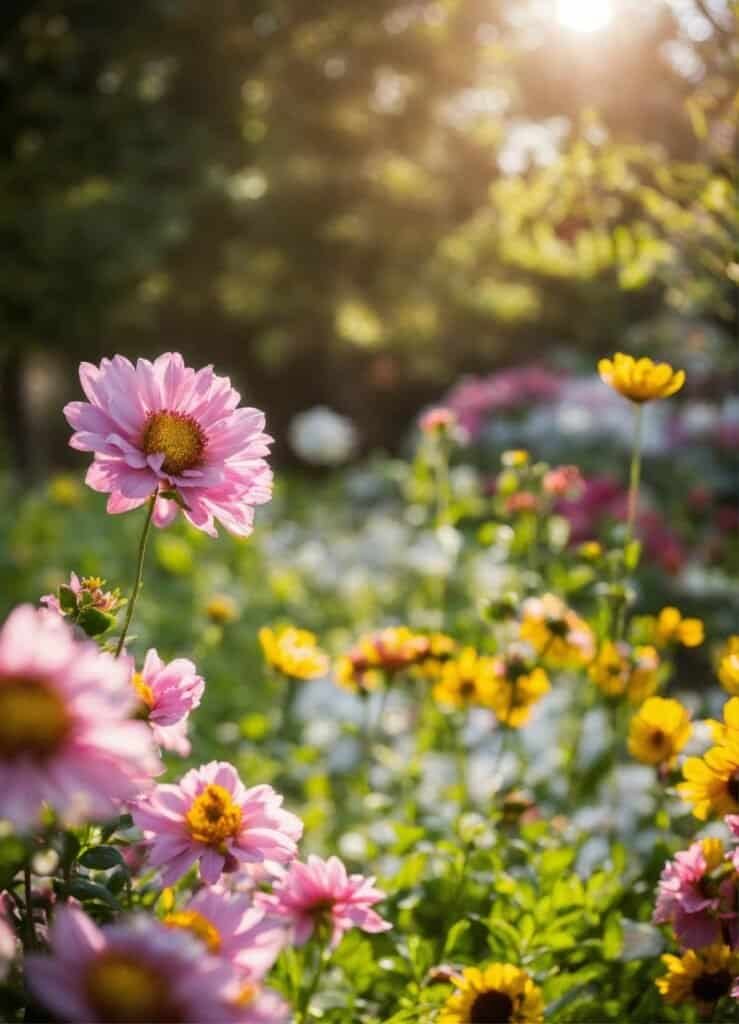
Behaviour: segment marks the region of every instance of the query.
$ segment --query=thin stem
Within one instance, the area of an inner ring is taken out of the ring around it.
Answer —
[[[299,993],[297,1011],[297,1019],[299,1024],[303,1024],[308,1018],[308,1012],[311,1000],[317,991],[326,961],[326,949],[322,943],[318,951],[317,966],[307,987]]]
[[[451,501],[451,491],[449,473],[449,450],[446,440],[439,438],[436,443],[436,449],[434,455],[437,512],[436,517],[436,528],[448,524]]]
[[[26,862],[23,869],[24,879],[24,892],[26,919],[25,920],[27,940],[27,949],[34,950],[36,943],[36,939],[33,915],[32,898],[32,884],[30,863]]]
[[[638,503],[641,469],[642,440],[643,424],[643,414],[644,408],[643,404],[637,404],[635,408],[634,423],[634,436],[630,470],[630,481],[628,499],[628,507],[626,539],[627,546],[633,538],[638,508]]]
[[[118,658],[124,649],[125,642],[142,585],[145,554],[157,497],[157,491],[150,497],[147,508],[147,514],[139,544],[136,580],[129,601],[124,626],[115,651],[115,657]]]

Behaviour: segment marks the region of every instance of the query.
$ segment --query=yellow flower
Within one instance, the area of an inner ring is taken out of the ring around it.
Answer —
[[[682,798],[693,805],[693,814],[700,820],[706,820],[711,813],[717,816],[739,813],[739,737],[729,737],[726,743],[711,748],[701,757],[688,757],[683,765],[683,774],[685,781],[677,787]]]
[[[508,963],[492,963],[481,969],[473,967],[464,968],[461,979],[452,979],[459,990],[449,996],[440,1013],[437,1024],[541,1024],[545,1018],[541,991],[526,971]]]
[[[564,667],[581,665],[592,658],[594,651],[593,633],[587,623],[555,595],[547,593],[540,597],[528,598],[524,603],[519,635],[521,639],[529,643],[543,660],[552,667]]]
[[[729,994],[739,970],[739,954],[726,945],[714,944],[698,950],[690,949],[680,956],[668,954],[661,958],[667,969],[667,973],[656,980],[656,984],[666,1003],[673,1004],[693,1003],[706,1014],[710,1013],[718,1000]]]
[[[732,635],[719,655],[718,670],[718,678],[723,688],[730,694],[739,696],[739,635]]]
[[[316,636],[311,632],[291,626],[273,628],[263,627],[259,632],[259,639],[264,656],[268,664],[287,677],[305,680],[317,678],[326,674],[329,668],[329,658],[318,645]]]
[[[650,646],[638,646],[632,649],[625,643],[615,644],[609,641],[603,644],[596,658],[588,670],[590,678],[606,696],[618,696],[625,695],[632,704],[639,704],[654,693],[658,686],[660,662],[659,656],[655,648]]]
[[[692,730],[687,709],[676,700],[654,697],[647,699],[638,712],[631,720],[628,743],[630,753],[638,760],[648,764],[671,764],[690,738]]]
[[[704,637],[704,629],[703,622],[696,618],[683,618],[679,610],[671,605],[661,610],[656,620],[654,627],[655,642],[657,646],[664,646],[671,642],[677,642],[686,647],[696,647],[703,643]]]
[[[602,380],[625,397],[637,403],[669,397],[681,389],[685,381],[685,372],[681,370],[675,371],[671,365],[666,363],[654,363],[650,358],[642,358],[635,360],[632,356],[618,352],[610,359],[601,359],[598,364],[598,370]]]
[[[362,636],[354,647],[345,655],[338,659],[335,668],[335,678],[340,685],[353,690],[366,690],[374,688],[381,682],[383,673],[388,676],[411,669],[429,678],[437,678],[440,664],[451,655],[456,645],[453,639],[443,634],[426,635],[414,632],[406,626],[390,627]]]
[[[496,658],[494,663],[497,677],[496,684],[490,695],[489,704],[499,721],[513,728],[519,728],[529,721],[533,707],[551,689],[547,673],[539,667],[531,669],[515,656],[507,658]]]
[[[48,487],[48,494],[52,503],[64,507],[73,507],[81,504],[84,493],[79,481],[76,477],[69,474],[57,474],[50,479]]]
[[[501,458],[502,463],[505,467],[512,468],[520,468],[527,465],[530,457],[528,451],[523,449],[508,450],[503,452]]]
[[[710,719],[706,721],[710,727],[714,741],[718,744],[724,744],[733,737],[739,740],[739,698],[732,698],[726,702],[723,708],[723,722]]]
[[[233,598],[226,594],[222,594],[218,593],[211,596],[206,605],[205,611],[208,618],[213,622],[220,625],[224,625],[235,621],[238,617],[238,609],[236,603]]]
[[[456,708],[463,708],[473,704],[481,704],[491,706],[493,696],[497,683],[494,674],[494,662],[492,658],[478,655],[474,648],[468,646],[460,652],[459,656],[444,663],[438,683],[434,686],[433,693],[435,699],[441,703]]]

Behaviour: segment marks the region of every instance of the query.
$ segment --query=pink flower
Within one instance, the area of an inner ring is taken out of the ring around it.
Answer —
[[[578,467],[574,465],[561,465],[551,469],[543,476],[542,485],[545,492],[553,496],[562,497],[577,498],[582,492],[584,485],[584,480]]]
[[[32,954],[26,957],[27,981],[34,996],[59,1019],[97,1024],[162,1024],[173,1021],[201,1024],[227,1020],[225,1005],[234,984],[234,973],[228,962],[203,954],[202,945],[183,932],[168,928],[152,917],[137,915],[124,922],[100,928],[78,907],[59,906],[50,929],[51,955]]]
[[[0,897],[0,982],[5,980],[9,972],[12,962],[15,958],[19,943],[12,922],[12,912],[8,892],[1,892]]]
[[[494,413],[536,403],[554,401],[559,395],[563,382],[563,377],[535,364],[501,370],[485,377],[473,376],[466,377],[456,384],[447,397],[446,405],[456,413],[460,424],[472,439],[478,436],[484,428],[489,417]]]
[[[694,842],[687,850],[677,853],[674,860],[667,862],[660,877],[656,906],[653,916],[654,923],[671,923],[682,947],[701,948],[715,942],[725,941],[728,933],[733,946],[737,939],[737,916],[736,909],[737,887],[734,877],[725,870],[727,863],[720,839],[711,838]]]
[[[273,990],[247,980],[238,982],[233,986],[228,1002],[231,1013],[229,1020],[234,1024],[289,1024],[293,1019],[290,1009],[285,1001]]]
[[[107,592],[102,589],[106,581],[96,577],[87,577],[81,580],[76,573],[71,572],[69,582],[61,588],[71,592],[76,602],[77,607],[73,611],[78,612],[80,608],[80,601],[84,600],[84,604],[103,612],[111,612],[116,610],[122,603],[119,592]],[[58,595],[48,594],[40,597],[40,603],[50,610],[62,615],[68,614],[61,606]]]
[[[268,917],[265,909],[254,904],[249,896],[234,894],[219,887],[201,889],[181,910],[170,913],[165,919],[167,926],[187,929],[204,943],[209,952],[223,957],[251,980],[260,980],[273,965],[285,943],[286,933],[283,921]]]
[[[374,888],[374,878],[366,878],[357,874],[349,876],[341,860],[334,856],[325,861],[311,854],[305,864],[295,860],[281,879],[275,883],[273,894],[257,893],[256,901],[274,914],[287,920],[292,927],[294,944],[302,945],[309,939],[317,925],[324,921],[331,925],[331,947],[335,949],[345,932],[355,926],[367,932],[374,933],[385,931],[393,926],[370,908],[385,897],[384,892]]]
[[[209,366],[197,371],[185,366],[181,355],[167,352],[153,362],[139,358],[135,367],[122,355],[102,360],[100,368],[88,363],[80,364],[80,382],[89,402],[70,402],[63,411],[75,432],[69,444],[76,449],[96,453],[85,480],[92,489],[110,494],[107,511],[118,514],[142,505],[156,490],[177,491],[190,523],[212,535],[216,535],[215,518],[231,533],[246,537],[253,528],[253,506],[270,500],[272,475],[265,459],[272,439],[264,433],[264,415],[254,408],[238,408],[240,394],[231,387],[229,379],[217,376]],[[173,500],[158,496],[153,521],[162,528],[176,517],[179,505]]]
[[[303,826],[299,818],[281,808],[282,798],[267,784],[245,789],[233,765],[215,761],[186,773],[178,785],[157,785],[132,807],[134,820],[151,842],[149,864],[162,869],[163,885],[171,885],[199,860],[201,878],[208,884],[214,884],[224,872],[235,871],[240,864],[285,864],[295,857]]]
[[[132,679],[133,686],[146,712],[146,717],[153,730],[155,739],[160,747],[186,756],[190,751],[190,744],[187,738],[187,718],[190,711],[199,706],[205,686],[204,680],[197,673],[195,665],[187,659],[179,658],[165,664],[153,647],[147,653],[141,673],[133,672]]]
[[[0,630],[0,815],[24,829],[35,825],[45,804],[53,808],[66,823],[112,816],[121,801],[135,796],[161,768],[150,732],[144,723],[131,720],[136,704],[125,662],[117,662],[90,642],[78,640],[65,620],[50,612],[26,605],[15,608]]]
[[[444,431],[448,431],[457,425],[457,417],[455,412],[451,409],[444,407],[433,407],[424,412],[419,419],[419,426],[422,432],[428,434],[435,434]]]

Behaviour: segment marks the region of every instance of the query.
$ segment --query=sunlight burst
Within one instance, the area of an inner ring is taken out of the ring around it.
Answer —
[[[558,21],[566,28],[580,32],[593,32],[604,28],[610,23],[613,13],[611,0],[557,0],[556,8]]]

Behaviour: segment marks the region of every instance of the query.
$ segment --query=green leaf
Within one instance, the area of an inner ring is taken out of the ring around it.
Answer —
[[[104,886],[98,883],[82,878],[75,878],[68,887],[68,893],[83,902],[90,900],[98,900],[103,902],[116,909],[120,909],[120,905],[111,892]]]
[[[77,611],[77,598],[75,592],[67,585],[59,585],[58,592],[58,598],[60,606],[63,612],[68,613]]]
[[[638,566],[641,554],[641,543],[637,540],[631,540],[625,548],[624,557],[624,562],[627,570],[634,571]]]
[[[456,947],[459,941],[468,930],[471,923],[469,920],[464,919],[457,922],[450,928],[446,938],[443,951],[444,955],[448,955],[452,953]]]
[[[87,850],[80,856],[79,863],[84,867],[95,870],[108,870],[113,867],[124,866],[125,863],[119,850],[111,846],[98,846]]]
[[[603,951],[604,957],[608,960],[615,960],[620,956],[623,946],[623,934],[620,915],[617,911],[613,911],[608,916],[605,922],[603,938]]]
[[[104,633],[113,626],[116,620],[114,616],[92,607],[86,607],[79,613],[78,623],[88,636],[93,637],[98,636]]]

